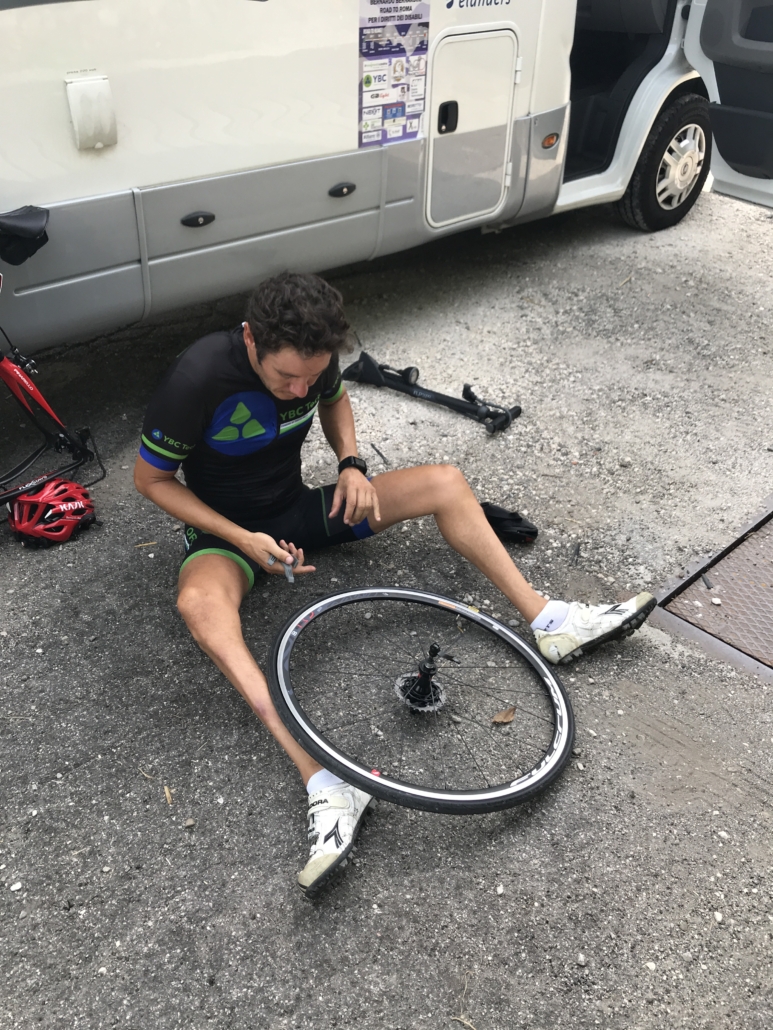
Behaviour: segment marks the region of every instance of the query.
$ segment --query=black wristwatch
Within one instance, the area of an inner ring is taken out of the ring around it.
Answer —
[[[341,460],[338,465],[338,472],[339,474],[346,469],[352,467],[357,468],[365,476],[367,472],[367,467],[366,463],[362,458],[355,456],[348,456]]]

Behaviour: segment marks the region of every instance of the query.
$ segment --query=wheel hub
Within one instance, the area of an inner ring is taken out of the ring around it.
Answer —
[[[446,695],[442,684],[434,678],[425,683],[419,675],[414,674],[400,677],[395,681],[395,690],[400,700],[413,710],[419,712],[435,712],[441,709],[446,701]]]
[[[440,646],[435,643],[431,643],[427,657],[419,665],[417,672],[400,676],[395,682],[395,689],[398,697],[413,710],[419,712],[434,712],[442,708],[446,700],[445,691],[442,684],[435,677],[437,670],[435,659],[440,652]]]
[[[706,142],[704,130],[698,124],[691,124],[682,128],[671,141],[666,149],[659,168],[656,190],[657,199],[661,208],[672,210],[680,206],[691,193],[702,173],[706,152]]]

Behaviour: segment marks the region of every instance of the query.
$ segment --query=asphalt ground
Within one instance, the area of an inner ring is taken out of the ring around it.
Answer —
[[[351,864],[315,904],[302,898],[294,879],[305,860],[305,793],[292,768],[234,691],[191,642],[174,606],[180,527],[133,491],[131,473],[144,406],[169,360],[201,333],[238,322],[243,302],[237,298],[40,357],[39,386],[68,423],[92,425],[109,473],[93,491],[102,525],[61,548],[30,552],[0,526],[0,885],[0,1027],[228,1030],[245,1027],[446,1028],[768,1028],[773,1020],[771,804],[773,785],[771,686],[653,627],[584,659],[564,674],[578,722],[576,753],[562,778],[534,802],[498,815],[451,818],[380,804],[367,820]],[[771,212],[708,194],[680,227],[651,237],[621,227],[606,209],[582,211],[495,235],[468,234],[332,275],[367,351],[395,365],[418,364],[423,384],[457,394],[468,381],[485,397],[523,405],[523,417],[496,439],[452,412],[360,385],[351,388],[363,452],[373,468],[450,461],[464,470],[480,497],[527,512],[542,530],[535,546],[511,551],[533,584],[550,596],[612,601],[680,574],[685,563],[728,542],[771,492],[773,465],[771,324],[773,267]],[[260,581],[244,606],[245,635],[262,662],[276,630],[300,603],[343,586],[400,582],[473,598],[508,619],[515,614],[427,521],[314,557],[319,571],[289,587],[282,578]],[[11,399],[0,399],[3,463],[32,439]],[[335,466],[317,429],[306,447],[308,481],[330,481]]]

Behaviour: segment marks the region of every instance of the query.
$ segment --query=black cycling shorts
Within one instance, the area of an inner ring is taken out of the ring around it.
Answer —
[[[335,483],[317,488],[303,487],[303,492],[297,502],[278,516],[256,520],[242,519],[237,523],[248,531],[265,533],[278,542],[283,539],[308,552],[368,537],[374,535],[367,518],[353,527],[344,524],[345,501],[335,518],[328,518],[332,505]],[[201,554],[219,554],[232,559],[241,567],[247,577],[250,589],[254,585],[255,573],[262,568],[232,543],[187,525],[184,538],[185,554],[181,568]]]

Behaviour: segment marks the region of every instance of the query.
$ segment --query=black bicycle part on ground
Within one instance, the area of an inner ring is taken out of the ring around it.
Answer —
[[[278,714],[295,740],[315,759],[348,782],[380,798],[409,807],[447,814],[469,814],[500,810],[530,799],[558,778],[570,758],[574,737],[574,718],[571,705],[555,669],[510,627],[475,607],[426,591],[386,587],[353,589],[306,604],[289,619],[273,642],[268,671],[269,689]]]
[[[33,452],[8,471],[0,473],[0,505],[7,504],[22,494],[56,478],[66,478],[83,466],[96,460],[101,474],[83,486],[89,487],[105,478],[106,472],[93,437],[88,426],[73,432],[61,421],[29,377],[38,373],[35,362],[21,354],[1,327],[0,329],[10,348],[9,356],[0,355],[0,361],[4,366],[2,372],[11,365],[21,370],[13,380],[0,375],[26,418],[42,435],[43,441]],[[49,470],[21,483],[17,481],[49,451],[69,455],[70,460],[54,469]]]
[[[362,350],[359,358],[342,372],[342,379],[392,389],[413,397],[441,405],[483,424],[490,435],[505,430],[521,413],[521,406],[504,407],[477,397],[469,384],[464,384],[462,399],[418,386],[419,370],[413,365],[399,371],[386,364],[381,364]]]
[[[481,506],[488,521],[499,538],[507,542],[522,544],[532,544],[538,536],[538,528],[526,518],[515,511],[511,511],[489,502],[481,502]]]

